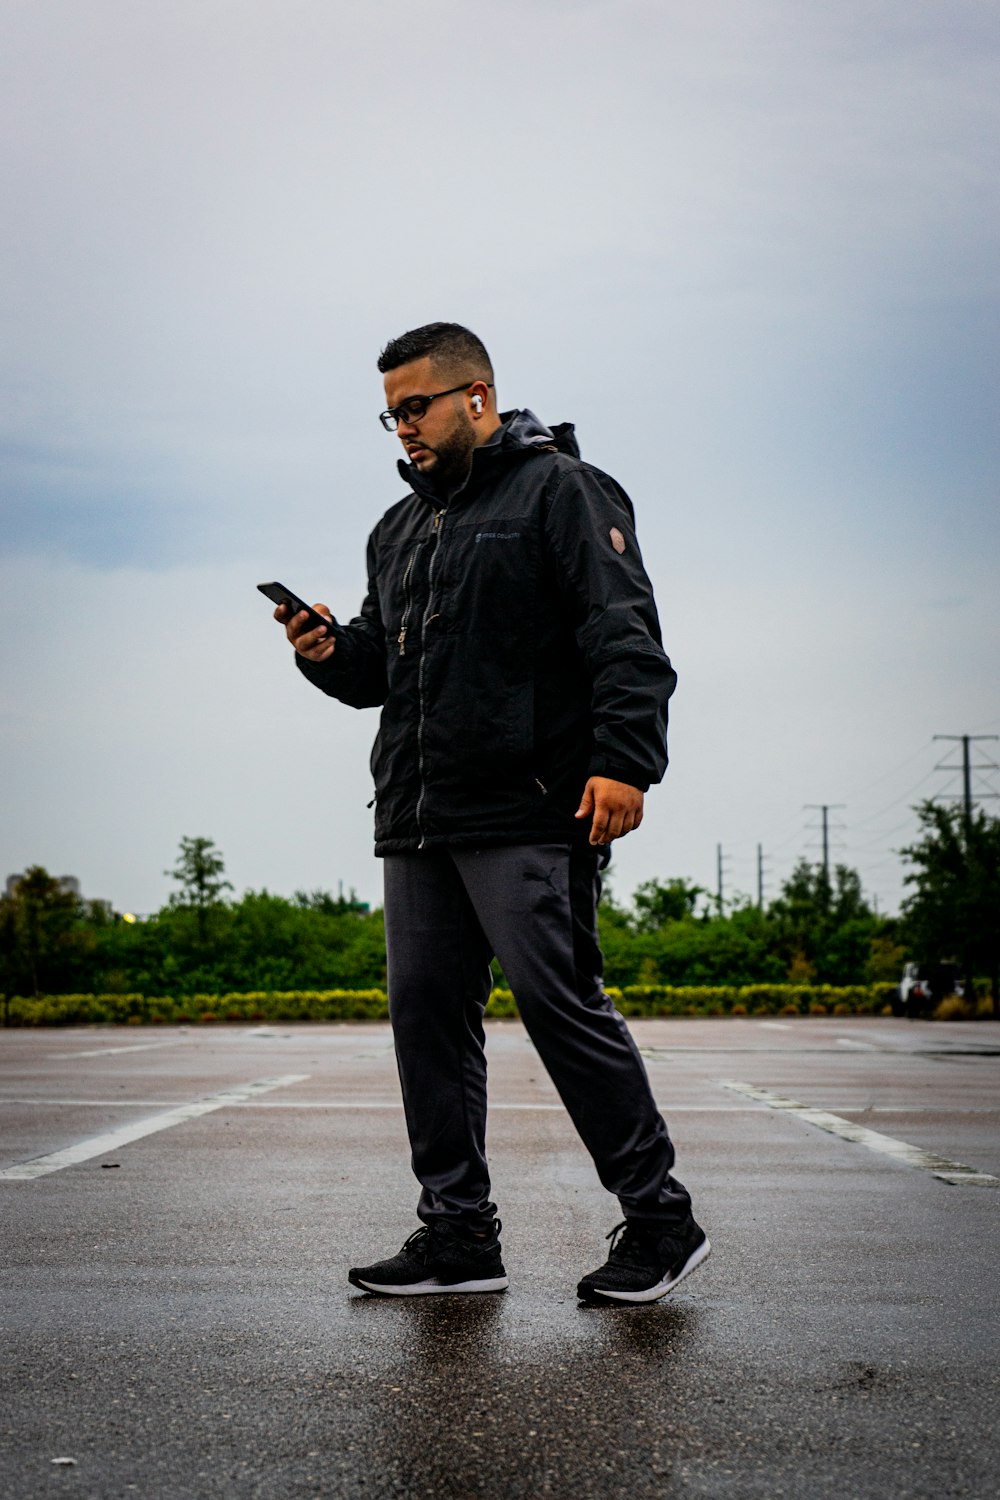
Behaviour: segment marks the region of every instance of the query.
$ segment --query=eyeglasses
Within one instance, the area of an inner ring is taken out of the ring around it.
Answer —
[[[380,420],[384,428],[390,432],[396,431],[400,421],[413,422],[419,421],[426,413],[432,401],[442,396],[467,390],[478,381],[474,381],[431,395],[414,395],[395,407],[383,411],[380,415]],[[493,389],[493,382],[487,382],[488,387]]]

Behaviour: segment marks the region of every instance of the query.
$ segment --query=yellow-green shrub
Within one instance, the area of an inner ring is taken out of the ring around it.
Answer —
[[[265,1022],[383,1020],[388,1016],[387,995],[382,989],[353,990],[339,989],[319,991],[273,991],[177,996],[126,994],[78,994],[32,998],[14,997],[10,1003],[10,1022],[14,1025],[146,1024],[253,1023]],[[606,990],[620,1012],[627,1017],[814,1015],[883,1014],[894,987],[885,985],[839,987],[806,985],[778,985],[687,987],[646,984]],[[509,989],[495,989],[490,997],[486,1015],[494,1019],[514,1018],[519,1012]]]

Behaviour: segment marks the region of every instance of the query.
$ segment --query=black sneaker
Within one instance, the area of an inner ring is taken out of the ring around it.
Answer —
[[[350,1269],[347,1277],[353,1285],[372,1293],[400,1296],[444,1293],[497,1292],[508,1288],[508,1280],[502,1261],[499,1241],[500,1221],[495,1220],[492,1235],[482,1240],[462,1234],[445,1221],[437,1220],[432,1225],[422,1227],[409,1237],[397,1255],[370,1266]]]
[[[707,1259],[711,1249],[710,1242],[702,1230],[690,1216],[675,1229],[659,1232],[655,1228],[630,1224],[626,1219],[606,1236],[613,1241],[605,1265],[584,1277],[578,1285],[577,1294],[585,1302],[617,1301],[639,1303],[655,1301],[670,1292],[688,1275]]]

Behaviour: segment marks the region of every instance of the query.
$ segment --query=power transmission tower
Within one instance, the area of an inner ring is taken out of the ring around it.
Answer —
[[[965,828],[967,833],[971,823],[973,801],[991,799],[1000,795],[994,792],[980,792],[973,796],[972,787],[972,771],[995,770],[1000,769],[996,762],[987,762],[972,766],[970,755],[970,745],[974,742],[989,740],[994,741],[1000,739],[998,735],[954,735],[935,735],[933,740],[943,740],[962,743],[962,753],[963,791],[961,795],[964,805]],[[958,770],[959,766],[944,763],[938,766],[935,770]],[[944,796],[956,796],[960,794],[940,794]]]
[[[973,801],[990,799],[1000,795],[994,792],[979,793],[974,797],[972,789],[972,772],[1000,769],[995,762],[972,765],[970,747],[972,743],[986,740],[997,741],[1000,735],[935,735],[933,739],[962,743],[962,757],[963,789],[961,794],[940,794],[944,797],[962,796],[967,857],[970,851],[970,839],[972,819]],[[963,962],[966,998],[970,1001],[975,1015],[976,1003],[972,957],[967,946],[962,956]],[[934,769],[938,770],[959,770],[957,765],[944,763]],[[1000,1001],[995,991],[994,998],[994,1008]]]
[[[804,810],[820,810],[822,817],[822,843],[823,857],[822,862],[827,881],[829,881],[829,825],[828,814],[831,809],[843,809],[846,804],[806,804]]]

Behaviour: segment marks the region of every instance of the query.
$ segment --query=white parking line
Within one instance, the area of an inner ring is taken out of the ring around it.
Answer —
[[[171,1108],[178,1107],[183,1101],[155,1098],[130,1099],[126,1098],[108,1099],[57,1097],[7,1096],[0,1095],[0,1105],[88,1107],[135,1109],[141,1107],[156,1107]]]
[[[66,1052],[46,1055],[49,1060],[62,1059],[89,1058],[168,1047],[182,1044],[182,1039],[178,1039],[141,1044],[132,1044],[115,1047],[107,1047],[93,1050]]]
[[[774,1029],[791,1029],[789,1023],[783,1023],[772,1021],[762,1020],[756,1023],[762,1027]]]
[[[937,1178],[952,1185],[970,1185],[1000,1188],[1000,1179],[939,1155],[851,1122],[827,1111],[814,1109],[797,1101],[747,1083],[729,1080],[718,1080],[721,1086],[777,1110],[782,1110],[841,1138],[889,1156],[910,1166],[929,1171]]]
[[[907,1038],[918,1034],[910,1031],[911,1023],[907,1022],[902,1024],[899,1031],[893,1032],[876,1030],[866,1026],[864,1032],[864,1039],[876,1046],[881,1046],[896,1051],[905,1050],[904,1044]],[[846,1018],[840,1018],[842,1024],[850,1025],[850,1020]],[[839,1035],[852,1035],[849,1033],[842,1033]]]
[[[112,1152],[136,1140],[227,1106],[240,1103],[250,1097],[306,1080],[311,1075],[287,1075],[282,1077],[256,1081],[171,1109],[164,1113],[119,1129],[103,1133],[78,1143],[74,1146],[0,1170],[0,1181],[19,1181],[32,1180],[92,1158]]]
[[[278,1100],[258,1098],[230,1098],[227,1102],[235,1108],[263,1111],[276,1110],[304,1111],[317,1110],[397,1110],[403,1108],[401,1099],[352,1098],[332,1100]],[[101,1108],[132,1109],[141,1106],[177,1107],[177,1101],[147,1098],[142,1100],[8,1096],[0,1095],[0,1106]],[[670,1102],[662,1106],[664,1114],[693,1113],[757,1113],[755,1104],[687,1104]],[[564,1111],[564,1106],[557,1102],[522,1102],[496,1101],[489,1104],[489,1111]],[[963,1112],[996,1113],[1000,1110],[963,1111]],[[844,1105],[839,1107],[849,1112],[858,1106]],[[917,1111],[924,1108],[930,1110],[932,1106],[918,1106]],[[900,1108],[898,1112],[914,1112]]]
[[[878,1049],[874,1044],[847,1037],[838,1037],[834,1040],[841,1046],[857,1050],[877,1051]]]

